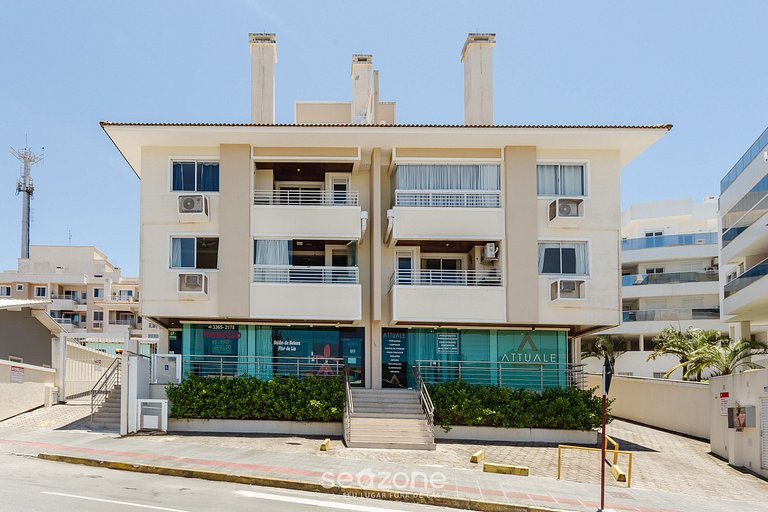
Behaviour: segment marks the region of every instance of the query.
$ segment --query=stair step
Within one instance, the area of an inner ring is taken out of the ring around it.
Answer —
[[[432,451],[436,450],[436,445],[433,443],[403,443],[381,442],[346,441],[347,448],[385,449],[419,450]]]
[[[354,411],[351,416],[353,418],[379,418],[402,419],[420,419],[424,420],[424,412],[414,413],[399,413],[393,418],[393,413],[389,412],[362,412]]]

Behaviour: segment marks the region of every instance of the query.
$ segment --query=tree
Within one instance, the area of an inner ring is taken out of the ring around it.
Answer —
[[[665,374],[665,377],[670,375],[675,369],[686,366],[693,354],[700,348],[706,345],[727,345],[730,339],[723,336],[718,330],[706,330],[690,327],[684,331],[674,327],[670,326],[663,329],[653,340],[656,344],[654,349],[647,358],[647,362],[653,360],[662,355],[671,355],[678,358],[679,364]],[[696,372],[697,380],[701,379],[701,372]],[[684,373],[684,380],[688,380],[689,373]]]
[[[587,347],[581,354],[582,359],[593,357],[603,360],[607,354],[611,366],[615,368],[615,362],[626,350],[627,342],[624,338],[611,336],[599,336],[596,340]]]
[[[762,366],[751,361],[751,356],[768,354],[768,343],[757,341],[747,340],[733,341],[728,338],[728,343],[705,343],[692,353],[688,361],[679,364],[668,371],[667,376],[679,367],[685,367],[685,377],[694,374],[701,375],[702,371],[709,370],[712,376],[729,375],[743,370],[764,368]]]

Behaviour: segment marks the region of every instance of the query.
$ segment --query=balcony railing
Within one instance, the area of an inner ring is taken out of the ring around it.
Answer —
[[[406,190],[400,189],[395,191],[395,206],[406,207],[447,207],[470,208],[501,208],[500,191],[496,190]]]
[[[80,322],[81,321],[70,318],[58,318],[54,317],[54,319],[58,324],[63,325],[71,325],[76,327],[80,327]]]
[[[573,387],[584,388],[584,365],[576,365],[568,363],[553,363],[531,362],[463,361],[417,360],[415,364],[424,381],[428,384],[433,384],[461,379],[474,384],[494,385],[511,388],[522,388],[540,391],[550,387]]]
[[[318,356],[296,357],[205,355],[184,356],[183,365],[185,375],[191,375],[213,377],[228,377],[244,375],[254,376],[263,380],[267,380],[277,377],[289,377],[304,378],[310,376],[333,377],[340,377],[344,372],[345,362],[343,358],[327,358]]]
[[[78,296],[73,295],[55,294],[51,294],[50,298],[53,300],[70,300],[77,304],[78,304],[82,303]]]
[[[734,182],[743,171],[761,151],[764,147],[768,146],[768,127],[742,156],[725,176],[721,181],[721,194]]]
[[[502,278],[500,270],[398,270],[393,273],[390,285],[446,286],[502,286]]]
[[[657,284],[673,284],[697,282],[707,282],[718,281],[719,276],[716,270],[710,271],[698,271],[676,272],[653,274],[635,274],[622,276],[622,286],[650,285]]]
[[[625,239],[621,241],[621,251],[631,250],[652,248],[693,245],[709,245],[718,243],[718,234],[715,232],[677,234],[648,237],[644,237],[629,239]]]
[[[117,320],[112,320],[108,323],[111,325],[120,325],[133,326],[136,324],[135,320],[129,319],[115,319]]]
[[[641,310],[623,311],[623,322],[648,321],[673,321],[684,320],[707,319],[720,319],[720,310],[718,306],[713,308],[685,308],[669,309]]]
[[[254,190],[254,205],[290,205],[313,206],[355,206],[359,205],[359,193],[355,191],[311,190]]]
[[[313,283],[336,284],[354,284],[359,283],[359,267],[318,266],[294,266],[272,265],[254,265],[253,282],[289,283]]]
[[[755,265],[724,286],[724,299],[732,295],[768,274],[768,257]]]
[[[115,294],[113,294],[109,300],[113,302],[138,302],[138,297],[136,296],[130,296]]]

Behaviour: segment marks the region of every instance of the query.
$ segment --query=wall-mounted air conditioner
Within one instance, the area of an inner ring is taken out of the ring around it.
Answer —
[[[177,291],[182,295],[182,298],[193,299],[203,299],[208,297],[208,277],[203,273],[182,273],[178,275],[178,287]]]
[[[492,262],[498,259],[497,255],[499,250],[495,243],[491,242],[487,243],[483,246],[483,249],[481,261],[484,262]]]
[[[578,225],[578,223],[584,216],[584,200],[580,198],[558,198],[551,201],[548,205],[548,219],[551,224],[563,227],[570,227]]]
[[[178,209],[179,221],[183,223],[196,223],[209,222],[210,218],[209,211],[209,201],[208,197],[202,194],[192,194],[190,195],[180,195],[178,198]]]
[[[586,299],[586,279],[555,279],[550,284],[550,302],[564,302],[574,300],[582,300]]]

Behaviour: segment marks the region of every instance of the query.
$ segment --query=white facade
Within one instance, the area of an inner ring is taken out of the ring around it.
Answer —
[[[92,246],[30,246],[30,258],[19,258],[18,269],[0,272],[0,297],[9,297],[17,299],[49,299],[47,310],[65,332],[87,332],[114,333],[139,338],[159,338],[159,329],[151,322],[144,323],[138,313],[139,297],[139,284],[137,278],[122,277],[120,268],[113,265],[104,253]]]
[[[599,333],[629,339],[630,350],[617,359],[615,372],[622,374],[649,377],[659,377],[679,362],[674,357],[665,356],[646,363],[646,359],[653,349],[653,338],[663,329],[670,326],[684,331],[690,327],[727,332],[727,326],[720,320],[718,240],[717,233],[717,198],[708,196],[700,203],[694,203],[691,198],[631,205],[622,215],[622,325]],[[600,371],[601,362],[593,358],[585,359],[589,371]],[[677,370],[671,377],[680,378],[683,370]],[[581,341],[587,344],[592,338]]]
[[[731,265],[729,269],[721,269],[721,278],[723,298],[723,317],[731,326],[731,337],[746,338],[754,334],[758,339],[765,340],[768,326],[768,259],[768,131],[767,128],[721,181],[721,188],[719,217],[721,233],[720,259],[725,264]]]

